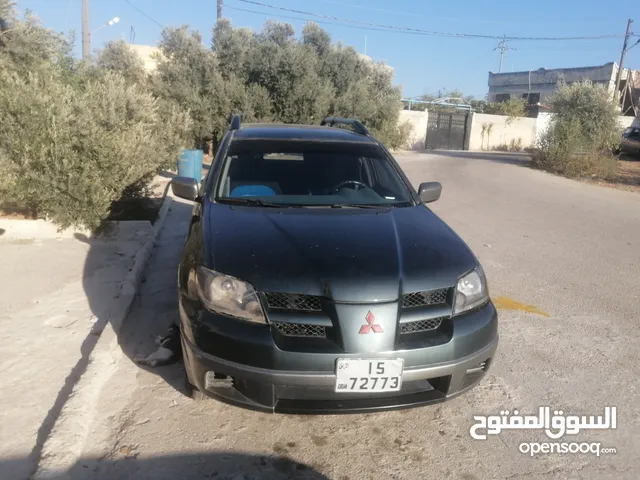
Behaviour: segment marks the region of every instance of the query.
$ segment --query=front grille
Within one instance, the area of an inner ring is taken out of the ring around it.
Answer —
[[[410,293],[403,295],[403,308],[409,308],[433,305],[444,304],[447,302],[447,297],[448,289],[446,288],[439,289],[419,292]]]
[[[305,337],[326,338],[326,330],[324,326],[279,322],[278,322],[271,323],[281,335],[291,337]]]
[[[322,307],[320,297],[309,295],[270,292],[265,294],[267,304],[270,309],[281,310],[312,311],[321,311]]]
[[[400,324],[400,333],[405,334],[416,333],[430,331],[438,329],[445,317],[435,318]]]

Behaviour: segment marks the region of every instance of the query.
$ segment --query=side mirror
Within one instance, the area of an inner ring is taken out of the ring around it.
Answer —
[[[418,192],[420,198],[423,203],[428,203],[433,202],[439,199],[441,195],[442,185],[438,182],[424,182],[420,184]]]
[[[185,177],[174,177],[171,182],[171,186],[173,194],[178,197],[192,201],[195,201],[198,196],[199,190],[199,185],[196,179]]]

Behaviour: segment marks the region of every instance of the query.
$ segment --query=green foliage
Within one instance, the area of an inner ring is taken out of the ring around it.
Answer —
[[[512,152],[521,152],[524,150],[523,145],[523,140],[520,136],[518,139],[511,139],[509,143],[500,144],[500,145],[493,147],[493,150],[499,151]]]
[[[0,203],[23,206],[39,217],[49,218],[62,227],[73,225],[97,228],[108,214],[112,202],[122,197],[126,190],[131,194],[144,188],[153,174],[175,163],[186,130],[190,128],[188,116],[174,109],[161,110],[156,99],[140,85],[129,82],[121,72],[79,68],[68,56],[68,45],[57,35],[40,27],[29,19],[22,21],[14,16],[9,29],[3,33],[3,45],[0,49],[0,112],[0,172]]]
[[[240,78],[244,77],[246,73],[246,66],[254,37],[253,31],[246,29],[234,29],[228,19],[220,19],[213,30],[212,46],[212,50],[217,58],[221,69],[221,74],[228,79],[233,76]]]
[[[398,149],[411,148],[410,141],[410,137],[413,132],[413,126],[410,121],[406,121],[399,124],[397,129],[394,129],[388,136],[388,147],[395,150]]]
[[[392,72],[388,67],[364,58],[351,48],[332,44],[329,35],[314,23],[307,24],[298,40],[291,25],[269,21],[259,33],[233,28],[227,20],[220,20],[213,30],[211,49],[203,44],[201,35],[184,26],[163,29],[156,71],[148,75],[140,58],[123,42],[109,42],[90,66],[71,57],[72,41],[41,27],[34,18],[17,19],[13,1],[0,0],[0,132],[0,203],[25,206],[40,217],[50,218],[61,226],[76,225],[97,228],[118,199],[143,195],[152,177],[163,168],[174,166],[180,148],[204,147],[221,139],[232,113],[241,113],[245,122],[269,121],[318,124],[327,114],[359,118],[390,148],[402,148],[409,134],[408,124],[398,125],[401,91],[392,85]]]
[[[0,94],[0,108],[4,113],[2,121],[3,136],[0,145],[4,171],[6,166],[10,179],[2,196],[24,205],[41,216],[50,218],[62,226],[77,225],[96,228],[108,213],[112,201],[119,199],[126,188],[173,164],[177,158],[180,141],[179,129],[188,124],[188,118],[178,113],[162,118],[159,114],[155,98],[135,85],[128,85],[121,75],[110,73],[100,80],[91,80],[81,89],[32,75],[26,78],[14,76],[2,78],[3,84],[8,86]]]
[[[144,85],[147,80],[147,76],[142,59],[132,50],[126,42],[121,41],[110,41],[99,53],[96,63],[99,71],[108,72],[117,72],[121,74],[129,84],[135,84]]]
[[[364,123],[384,142],[391,146],[397,144],[401,131],[397,120],[401,108],[399,88],[393,87],[391,70],[384,65],[374,63],[360,56],[354,49],[340,44],[332,45],[329,35],[316,24],[308,23],[303,29],[301,38],[297,40],[291,25],[268,21],[260,32],[254,33],[246,29],[234,29],[228,20],[223,19],[218,22],[213,30],[211,50],[204,48],[198,34],[188,32],[186,26],[179,29],[165,29],[160,46],[165,56],[158,66],[158,73],[154,80],[154,93],[189,109],[194,123],[193,139],[196,146],[219,140],[226,129],[229,116],[233,113],[242,113],[244,121],[267,121],[318,124],[327,114],[355,117]]]
[[[511,118],[520,117],[524,117],[526,110],[525,111],[526,103],[524,99],[513,99],[503,102],[487,102],[483,107],[483,112],[481,113],[507,116]]]
[[[618,113],[606,89],[587,80],[569,85],[560,84],[550,101],[554,115],[548,128],[542,136],[533,157],[534,165],[540,168],[572,177],[584,176],[607,177],[616,169],[616,158],[612,153],[618,141],[621,129],[617,120]]]

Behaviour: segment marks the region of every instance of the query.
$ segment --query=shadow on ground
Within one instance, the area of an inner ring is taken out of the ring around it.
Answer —
[[[138,294],[119,332],[118,341],[121,349],[133,363],[136,358],[148,356],[158,348],[153,339],[154,336],[165,334],[170,325],[179,322],[177,280],[178,265],[186,237],[189,229],[193,203],[175,198],[168,212],[163,228],[159,233],[146,265],[138,290]],[[170,365],[153,367],[137,366],[159,376],[168,384],[182,393],[187,394],[182,364],[180,361]],[[97,311],[102,308],[103,299],[94,292],[86,291],[91,303]],[[90,269],[91,254],[89,256],[86,269]]]
[[[154,335],[164,335],[171,324],[179,322],[177,277],[178,266],[190,224],[193,204],[182,199],[174,199],[162,229],[159,233],[154,247],[146,265],[136,299],[119,333],[119,344],[125,355],[133,361],[138,357],[146,357],[158,348],[153,339]],[[138,367],[159,376],[170,386],[186,395],[186,385],[182,362],[164,366],[150,367],[137,365]]]
[[[276,480],[294,479],[307,480],[329,480],[326,476],[318,472],[311,466],[299,463],[285,457],[260,456],[227,452],[203,453],[158,456],[153,458],[142,458],[137,455],[130,455],[124,446],[120,450],[127,452],[118,458],[81,458],[69,471],[62,474],[49,477],[53,480],[83,480],[88,478],[110,480],[116,479],[121,480],[131,479],[140,480],[208,479],[213,478],[217,480],[236,479],[265,478]],[[0,459],[0,471],[11,471],[15,464],[22,464],[25,458]]]
[[[118,332],[118,342],[125,355],[135,363],[136,358],[144,357],[154,352],[159,347],[153,342],[156,335],[164,335],[172,324],[179,322],[177,275],[180,258],[190,226],[193,203],[174,197],[163,226],[157,237],[151,253],[146,264],[136,298],[132,305],[127,317]],[[182,361],[170,365],[153,367],[136,366],[159,376],[169,385],[183,394],[188,395]],[[104,306],[105,299],[86,284],[85,290],[93,311],[100,311]],[[84,272],[88,274],[91,270],[92,256],[90,250]],[[210,166],[205,163],[203,173],[203,180]],[[171,178],[176,175],[168,174]]]
[[[485,160],[500,163],[529,167],[531,160],[530,154],[517,152],[490,152],[439,150],[430,150],[425,153],[433,155],[473,160]]]
[[[178,321],[177,294],[177,267],[191,217],[192,206],[190,202],[174,201],[168,212],[164,227],[159,233],[144,272],[139,292],[123,325],[112,325],[118,336],[118,341],[125,354],[132,359],[136,356],[151,353],[156,347],[152,339],[153,335],[165,333],[170,324]],[[101,251],[109,240],[99,236],[89,238],[81,234],[76,234],[76,239],[90,245],[83,271],[82,283],[94,320],[94,326],[81,342],[79,359],[65,380],[38,431],[35,444],[26,461],[35,468],[41,458],[45,444],[62,412],[65,405],[73,393],[75,386],[87,369],[96,346],[104,329],[118,317],[117,310],[124,303],[116,301],[123,293],[120,289],[114,298],[113,290],[105,292],[103,273],[110,265],[104,265],[104,256]],[[152,369],[178,390],[183,391],[181,364]],[[121,283],[124,278],[112,278],[111,281]],[[134,259],[130,259],[129,272],[133,265]]]

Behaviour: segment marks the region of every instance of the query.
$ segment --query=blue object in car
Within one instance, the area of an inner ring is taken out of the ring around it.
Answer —
[[[242,185],[234,188],[230,194],[230,197],[236,197],[259,196],[272,196],[277,194],[272,188],[264,185]]]

